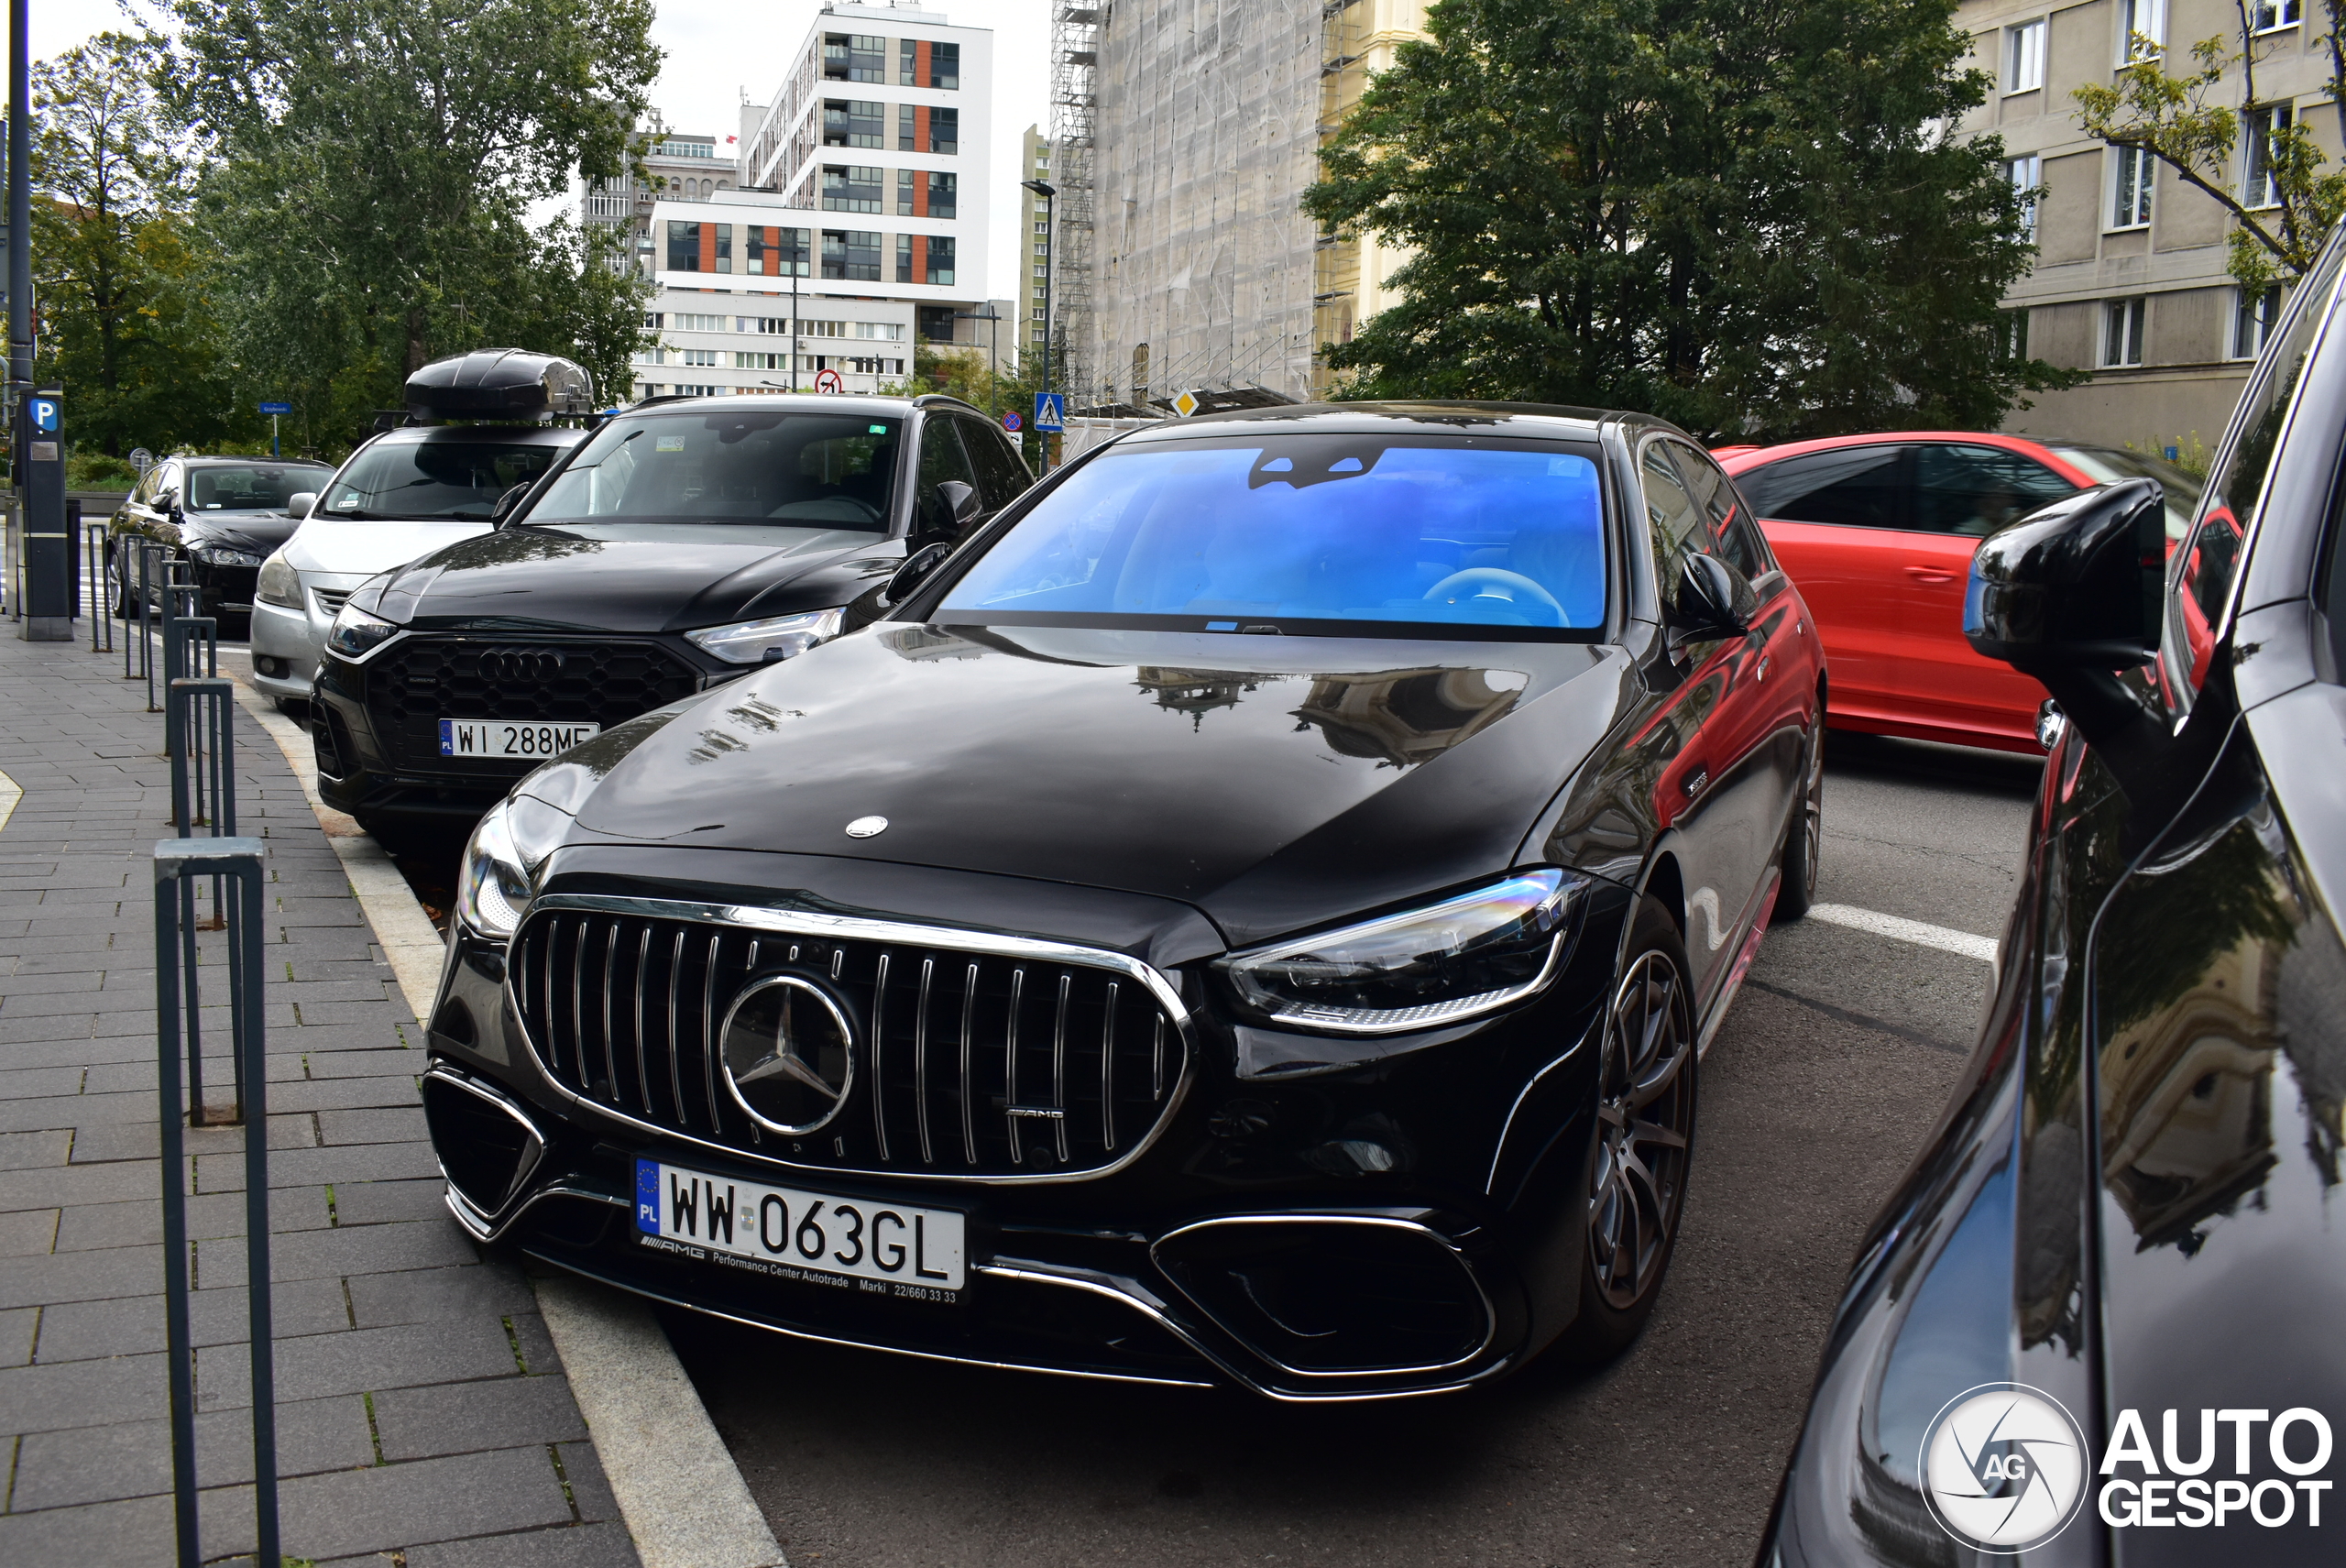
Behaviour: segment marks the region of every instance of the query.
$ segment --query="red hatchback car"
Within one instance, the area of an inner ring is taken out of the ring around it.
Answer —
[[[2020,751],[2037,751],[2036,714],[2046,695],[2035,680],[1973,652],[1961,633],[1970,560],[1981,539],[2034,510],[2085,488],[2138,476],[2154,478],[2165,488],[2168,537],[2179,540],[2198,502],[2200,483],[2172,464],[2132,452],[2063,440],[2043,441],[1986,433],[1896,433],[1816,440],[1761,448],[1722,448],[1716,455],[1744,493],[1780,563],[1797,584],[1818,625],[1827,662],[1830,724],[1836,728]]]

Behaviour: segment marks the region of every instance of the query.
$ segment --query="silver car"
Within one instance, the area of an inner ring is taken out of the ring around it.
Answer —
[[[367,579],[457,541],[489,532],[498,501],[516,486],[532,483],[588,433],[582,428],[554,425],[416,425],[387,431],[358,448],[314,499],[295,496],[291,510],[308,513],[294,535],[262,565],[251,618],[252,685],[280,701],[308,698],[325,635],[345,598]]]

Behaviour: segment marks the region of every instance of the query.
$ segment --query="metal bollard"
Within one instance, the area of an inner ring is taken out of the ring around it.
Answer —
[[[202,1560],[198,1509],[181,1069],[200,1064],[202,1047],[198,1014],[192,1003],[196,980],[192,933],[180,929],[181,891],[191,878],[221,878],[234,890],[230,929],[243,939],[233,946],[229,971],[232,998],[242,998],[232,1025],[233,1050],[250,1093],[245,1103],[246,1220],[258,1563],[273,1565],[281,1561],[274,1416],[273,1331],[270,1289],[265,1035],[260,953],[264,841],[256,838],[220,837],[160,841],[155,849],[155,905],[159,1111],[169,1379],[178,1563],[196,1568]],[[190,1089],[201,1107],[200,1071],[190,1070]],[[182,979],[189,1000],[182,1034],[181,998]]]
[[[232,721],[234,682],[216,676],[182,675],[170,680],[166,694],[167,751],[171,762],[172,822],[183,836],[194,837],[197,826],[208,826],[215,837],[236,833]],[[182,659],[188,652],[182,633]]]
[[[172,616],[164,626],[164,676],[168,692],[168,683],[181,678],[217,676],[217,623],[214,618],[185,614]],[[172,596],[192,595],[193,590],[172,589]]]
[[[114,645],[113,631],[114,605],[108,591],[107,577],[109,524],[93,521],[83,526],[85,576],[88,583],[93,652],[112,652]]]
[[[148,712],[159,711],[155,699],[155,673],[153,652],[157,601],[165,579],[163,565],[167,554],[165,546],[142,540],[138,546],[137,565],[138,590],[137,602],[138,630],[136,640],[139,652],[140,674],[148,683]]]

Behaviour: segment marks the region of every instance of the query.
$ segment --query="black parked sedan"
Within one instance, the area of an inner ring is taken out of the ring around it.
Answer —
[[[1053,477],[938,566],[915,557],[886,586],[884,619],[721,690],[624,724],[536,773],[482,823],[467,852],[450,958],[431,1021],[427,1104],[455,1213],[472,1231],[637,1291],[795,1334],[947,1359],[1172,1384],[1237,1383],[1285,1399],[1386,1398],[1481,1384],[1566,1334],[1595,1354],[1625,1344],[1656,1301],[1690,1176],[1700,1053],[1717,1029],[1770,916],[1803,912],[1813,890],[1825,681],[1806,612],[1722,474],[1692,442],[1650,419],[1565,410],[1433,403],[1304,408],[1186,421],[1122,440]]]
[[[138,582],[138,548],[147,542],[162,546],[168,559],[185,563],[185,578],[201,588],[202,615],[249,615],[260,565],[301,524],[287,509],[295,493],[318,490],[334,471],[330,466],[307,461],[210,456],[179,456],[167,459],[148,471],[110,521],[105,568],[114,614],[135,614]],[[151,600],[161,610],[161,576],[151,578]]]
[[[619,723],[837,635],[845,606],[893,574],[911,554],[956,539],[993,514],[1032,482],[1014,445],[975,410],[949,397],[856,398],[812,395],[649,400],[607,422],[512,506],[497,531],[443,547],[351,594],[328,632],[313,691],[312,727],[323,796],[370,826],[403,818],[454,818],[467,826],[537,763]]]
[[[2155,481],[2126,479],[2057,503],[1985,541],[1972,568],[1965,629],[1975,648],[2042,679],[2058,704],[2045,718],[2051,751],[1981,1042],[1937,1131],[1863,1244],[1760,1559],[1762,1568],[1965,1563],[2019,1552],[2045,1564],[2335,1563],[2341,1560],[2338,1425],[2346,1419],[2346,1233],[2341,1180],[2346,1086],[2346,952],[2339,928],[2346,871],[2346,590],[2339,477],[2346,453],[2346,345],[2339,341],[2342,234],[2296,291],[2223,440],[2188,533],[2170,549]]]

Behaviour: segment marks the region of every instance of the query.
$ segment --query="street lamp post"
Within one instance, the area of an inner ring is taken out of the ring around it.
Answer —
[[[1001,411],[999,404],[999,323],[1003,318],[990,302],[985,312],[955,312],[955,318],[993,323],[989,380],[991,410],[999,423]]]
[[[1051,356],[1053,250],[1055,242],[1054,215],[1056,187],[1039,179],[1022,181],[1023,187],[1041,196],[1045,203],[1044,336],[1040,390],[1047,395],[1053,389]],[[1050,445],[1048,433],[1037,431],[1037,440],[1045,472],[1050,468]],[[1022,247],[1031,242],[1031,236],[1022,236]]]

